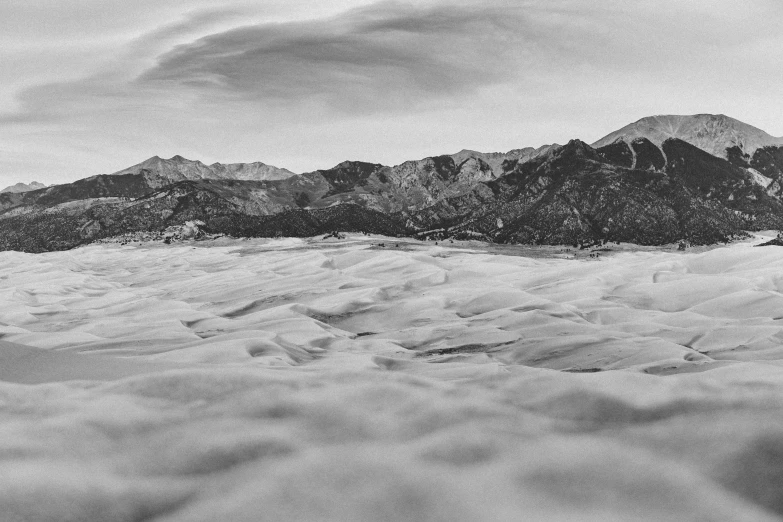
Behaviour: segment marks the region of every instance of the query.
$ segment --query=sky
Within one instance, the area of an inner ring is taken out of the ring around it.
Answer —
[[[3,0],[0,4],[0,185],[33,181],[54,184],[117,171],[156,155],[166,158],[176,155],[209,163],[262,162],[300,172],[331,167],[347,159],[394,165],[407,160],[470,149],[491,152],[581,139],[590,143],[625,125],[651,114],[723,113],[783,137],[783,30],[783,3],[778,0],[601,0],[424,0],[413,2],[350,0],[310,1],[294,0]]]

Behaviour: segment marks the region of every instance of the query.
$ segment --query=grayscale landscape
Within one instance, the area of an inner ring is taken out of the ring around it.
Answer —
[[[383,521],[783,521],[783,136],[777,88],[783,78],[782,6],[769,2],[629,2],[424,0],[418,4],[353,0],[314,5],[297,1],[120,1],[33,0],[0,4],[0,400],[0,522]]]

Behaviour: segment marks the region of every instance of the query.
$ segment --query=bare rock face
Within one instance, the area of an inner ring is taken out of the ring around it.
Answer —
[[[197,239],[203,236],[204,234],[201,228],[207,226],[202,220],[193,220],[191,221],[187,221],[181,225],[174,225],[167,227],[163,234],[163,237],[166,242],[176,241],[192,239]]]
[[[194,239],[198,237],[201,233],[199,226],[205,226],[205,222],[198,220],[194,221],[187,221],[181,228],[180,235],[182,239]]]
[[[480,177],[479,181],[487,181],[501,176],[512,170],[519,163],[523,163],[540,156],[558,145],[544,145],[538,149],[530,147],[512,150],[504,153],[496,152],[485,153],[466,149],[450,156],[463,174],[462,178],[467,179],[468,173],[482,172],[479,176],[473,175],[474,180]]]

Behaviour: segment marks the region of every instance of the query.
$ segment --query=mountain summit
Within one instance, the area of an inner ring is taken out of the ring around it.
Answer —
[[[143,162],[112,174],[113,175],[143,174],[151,186],[160,187],[173,183],[189,180],[194,181],[208,179],[224,180],[229,179],[252,181],[266,181],[287,179],[295,174],[287,169],[271,166],[260,162],[227,164],[215,163],[211,165],[207,165],[197,160],[190,160],[178,155],[168,159],[164,159],[157,156],[148,159]]]
[[[0,190],[0,193],[22,193],[40,189],[47,187],[43,184],[33,180],[30,184],[21,183],[17,183]]]
[[[783,138],[774,137],[762,130],[725,115],[698,114],[689,116],[685,115],[662,115],[643,118],[608,135],[594,143],[593,147],[598,148],[609,145],[619,140],[629,143],[638,138],[646,138],[660,147],[668,138],[676,138],[691,144],[715,156],[728,158],[727,149],[738,147],[745,155],[752,156],[756,150],[763,147],[783,145]]]

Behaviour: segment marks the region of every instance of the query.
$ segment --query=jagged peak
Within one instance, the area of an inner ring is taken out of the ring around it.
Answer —
[[[566,145],[561,148],[567,151],[588,152],[594,152],[595,149],[583,141],[579,139],[571,139]]]
[[[160,163],[166,161],[160,157],[156,155],[155,155],[141,162],[133,167],[139,166],[144,166],[160,164]],[[128,168],[134,168],[130,167]],[[128,169],[123,169],[126,170]]]
[[[552,143],[554,144],[544,145],[536,149],[535,150],[535,155],[540,155],[546,153],[550,151],[559,149],[559,148],[563,147],[563,145],[556,143]]]
[[[270,166],[260,162],[246,164],[242,163],[228,164],[223,164],[216,162],[211,165],[207,165],[198,160],[191,160],[177,154],[166,160],[156,155],[143,162],[113,173],[113,175],[143,174],[151,179],[157,179],[153,183],[159,184],[169,181],[179,181],[183,179],[227,179],[250,180],[278,180],[287,178],[295,174],[285,169]]]
[[[528,153],[535,152],[537,149],[533,147],[523,147],[521,148],[513,149],[506,152],[505,154],[508,155],[522,155]]]
[[[550,162],[569,155],[582,156],[597,159],[598,155],[596,149],[579,139],[571,139],[564,145],[554,145],[542,147],[541,152],[532,159],[542,163]]]
[[[347,169],[356,168],[365,168],[369,167],[378,168],[383,166],[381,165],[363,161],[353,160],[346,160],[327,170]]]

